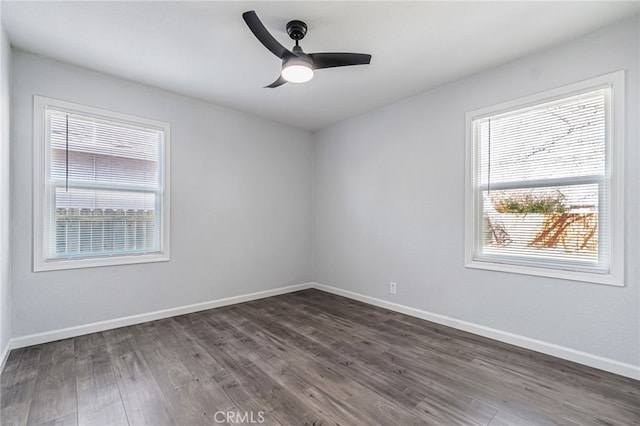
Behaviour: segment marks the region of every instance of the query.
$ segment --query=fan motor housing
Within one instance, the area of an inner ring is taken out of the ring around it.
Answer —
[[[303,39],[307,32],[307,26],[305,22],[298,20],[293,20],[288,22],[286,26],[286,30],[289,35],[291,39],[298,41]]]

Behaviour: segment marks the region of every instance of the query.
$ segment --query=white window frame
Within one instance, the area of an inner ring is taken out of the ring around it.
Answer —
[[[625,74],[623,70],[499,104],[467,112],[465,116],[466,134],[465,217],[465,267],[472,268],[547,277],[618,286],[624,286],[624,176],[624,116]],[[477,161],[479,154],[479,147],[475,140],[474,129],[474,121],[481,118],[545,103],[604,87],[611,87],[611,92],[609,109],[611,113],[608,128],[606,152],[608,162],[604,180],[609,186],[609,213],[608,217],[609,261],[608,270],[590,271],[560,267],[556,264],[542,265],[533,265],[503,258],[489,259],[488,256],[481,259],[475,255],[480,243],[480,232],[476,227],[475,215],[479,208],[476,189]]]
[[[168,123],[87,106],[65,101],[34,95],[33,100],[33,139],[34,143],[33,160],[33,272],[83,268],[170,261],[170,127]],[[47,259],[44,252],[45,242],[45,222],[47,218],[46,206],[47,160],[50,151],[49,140],[47,134],[45,114],[47,107],[72,113],[151,128],[163,131],[163,149],[160,161],[160,190],[162,194],[159,234],[159,251],[154,253],[112,255],[108,256],[86,256],[75,258]]]

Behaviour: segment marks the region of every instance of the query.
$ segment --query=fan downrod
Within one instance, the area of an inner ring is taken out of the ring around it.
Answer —
[[[296,41],[302,40],[305,36],[307,32],[307,26],[305,22],[298,20],[293,20],[288,22],[286,26],[286,30],[290,37],[292,39]]]

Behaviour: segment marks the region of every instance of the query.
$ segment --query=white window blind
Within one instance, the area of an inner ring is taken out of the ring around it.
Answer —
[[[42,235],[40,247],[42,258],[40,264],[68,264],[64,267],[96,266],[104,264],[85,260],[106,259],[108,264],[118,264],[118,258],[129,257],[124,263],[135,263],[134,256],[140,262],[164,253],[166,240],[164,223],[167,219],[165,196],[165,155],[166,129],[132,117],[118,114],[95,115],[95,110],[81,111],[61,107],[50,102],[43,109],[44,144],[43,153]]]
[[[608,84],[589,88],[547,101],[528,103],[526,107],[515,107],[482,114],[470,120],[473,146],[471,219],[472,239],[468,252],[471,262],[518,265],[605,275],[611,273],[612,255],[612,229],[611,152],[612,115],[611,106],[612,86]]]

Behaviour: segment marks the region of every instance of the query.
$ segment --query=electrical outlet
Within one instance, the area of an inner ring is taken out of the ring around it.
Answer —
[[[389,287],[389,293],[392,294],[396,294],[397,284],[394,282],[390,282]]]

